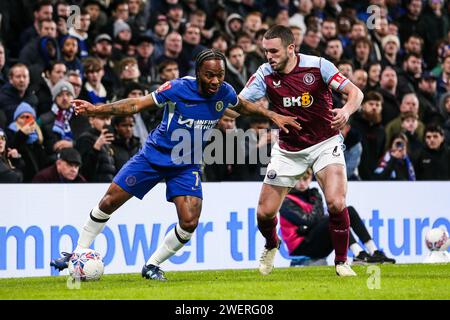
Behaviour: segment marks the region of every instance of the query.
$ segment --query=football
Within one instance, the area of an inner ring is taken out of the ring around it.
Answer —
[[[86,281],[99,280],[103,274],[104,270],[104,264],[101,256],[96,250],[89,249],[79,252],[74,252],[71,257],[69,263],[68,268],[70,276],[76,279]]]
[[[438,228],[433,228],[426,233],[425,238],[425,243],[429,250],[434,251],[438,251],[442,249],[446,245],[448,240],[449,240],[448,234],[444,229]]]

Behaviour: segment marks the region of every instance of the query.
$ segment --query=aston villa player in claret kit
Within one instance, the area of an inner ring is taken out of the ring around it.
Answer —
[[[270,100],[273,110],[279,114],[296,117],[302,129],[294,128],[288,132],[280,132],[278,142],[272,148],[271,158],[260,195],[257,212],[258,228],[266,240],[265,248],[261,256],[259,270],[261,274],[266,275],[272,271],[274,259],[280,243],[276,230],[278,220],[277,213],[286,194],[306,170],[311,166],[325,196],[330,216],[329,231],[335,251],[335,263],[337,276],[352,276],[356,275],[347,262],[347,255],[349,236],[349,217],[345,202],[347,185],[343,147],[343,139],[340,132],[350,117],[359,107],[363,98],[362,92],[336,69],[330,61],[320,57],[295,53],[294,37],[290,29],[276,24],[265,33],[262,43],[268,62],[260,66],[256,73],[251,77],[238,97],[242,100],[255,101],[265,96]],[[331,89],[348,95],[346,104],[340,109],[333,109]]]

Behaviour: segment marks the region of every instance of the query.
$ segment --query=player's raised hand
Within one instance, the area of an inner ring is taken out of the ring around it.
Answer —
[[[334,129],[342,130],[345,126],[345,125],[348,121],[350,115],[345,109],[341,108],[342,109],[332,109],[333,117],[331,124],[331,128]]]
[[[90,116],[95,114],[95,106],[87,101],[83,100],[76,99],[71,102],[74,107],[75,114],[78,115]]]
[[[280,115],[281,114],[275,114],[271,119],[278,127],[286,133],[289,133],[289,130],[285,127],[290,126],[291,126],[299,130],[303,129],[302,128],[300,124],[296,121],[296,117]]]

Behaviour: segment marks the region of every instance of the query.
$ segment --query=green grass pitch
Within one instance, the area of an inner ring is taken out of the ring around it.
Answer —
[[[224,299],[229,300],[263,300],[344,299],[384,299],[388,300],[399,299],[441,299],[450,300],[450,264],[427,265],[423,264],[401,264],[397,265],[379,265],[379,276],[366,266],[354,266],[354,270],[358,273],[358,277],[342,278],[336,276],[333,267],[314,267],[276,268],[269,276],[260,276],[257,270],[228,270],[173,272],[166,272],[169,282],[156,282],[143,279],[139,274],[127,274],[105,275],[97,282],[81,282],[79,289],[69,289],[66,276],[55,277],[17,278],[0,279],[0,299],[56,299],[60,300],[81,299],[109,299],[196,300]]]

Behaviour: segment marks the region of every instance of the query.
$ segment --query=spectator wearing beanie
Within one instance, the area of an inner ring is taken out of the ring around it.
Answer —
[[[14,114],[14,122],[10,123],[6,131],[10,146],[16,149],[21,154],[25,164],[23,171],[24,177],[23,182],[30,182],[35,174],[41,169],[48,165],[49,161],[43,145],[43,136],[41,131],[35,120],[36,116],[35,110],[26,102],[22,102],[17,108]]]
[[[60,149],[73,147],[74,145],[73,136],[70,121],[73,115],[73,110],[71,103],[75,95],[73,87],[67,80],[60,80],[52,89],[53,104],[50,111],[41,116],[38,122],[42,129],[44,138],[44,144],[47,154],[56,161],[56,154]]]

